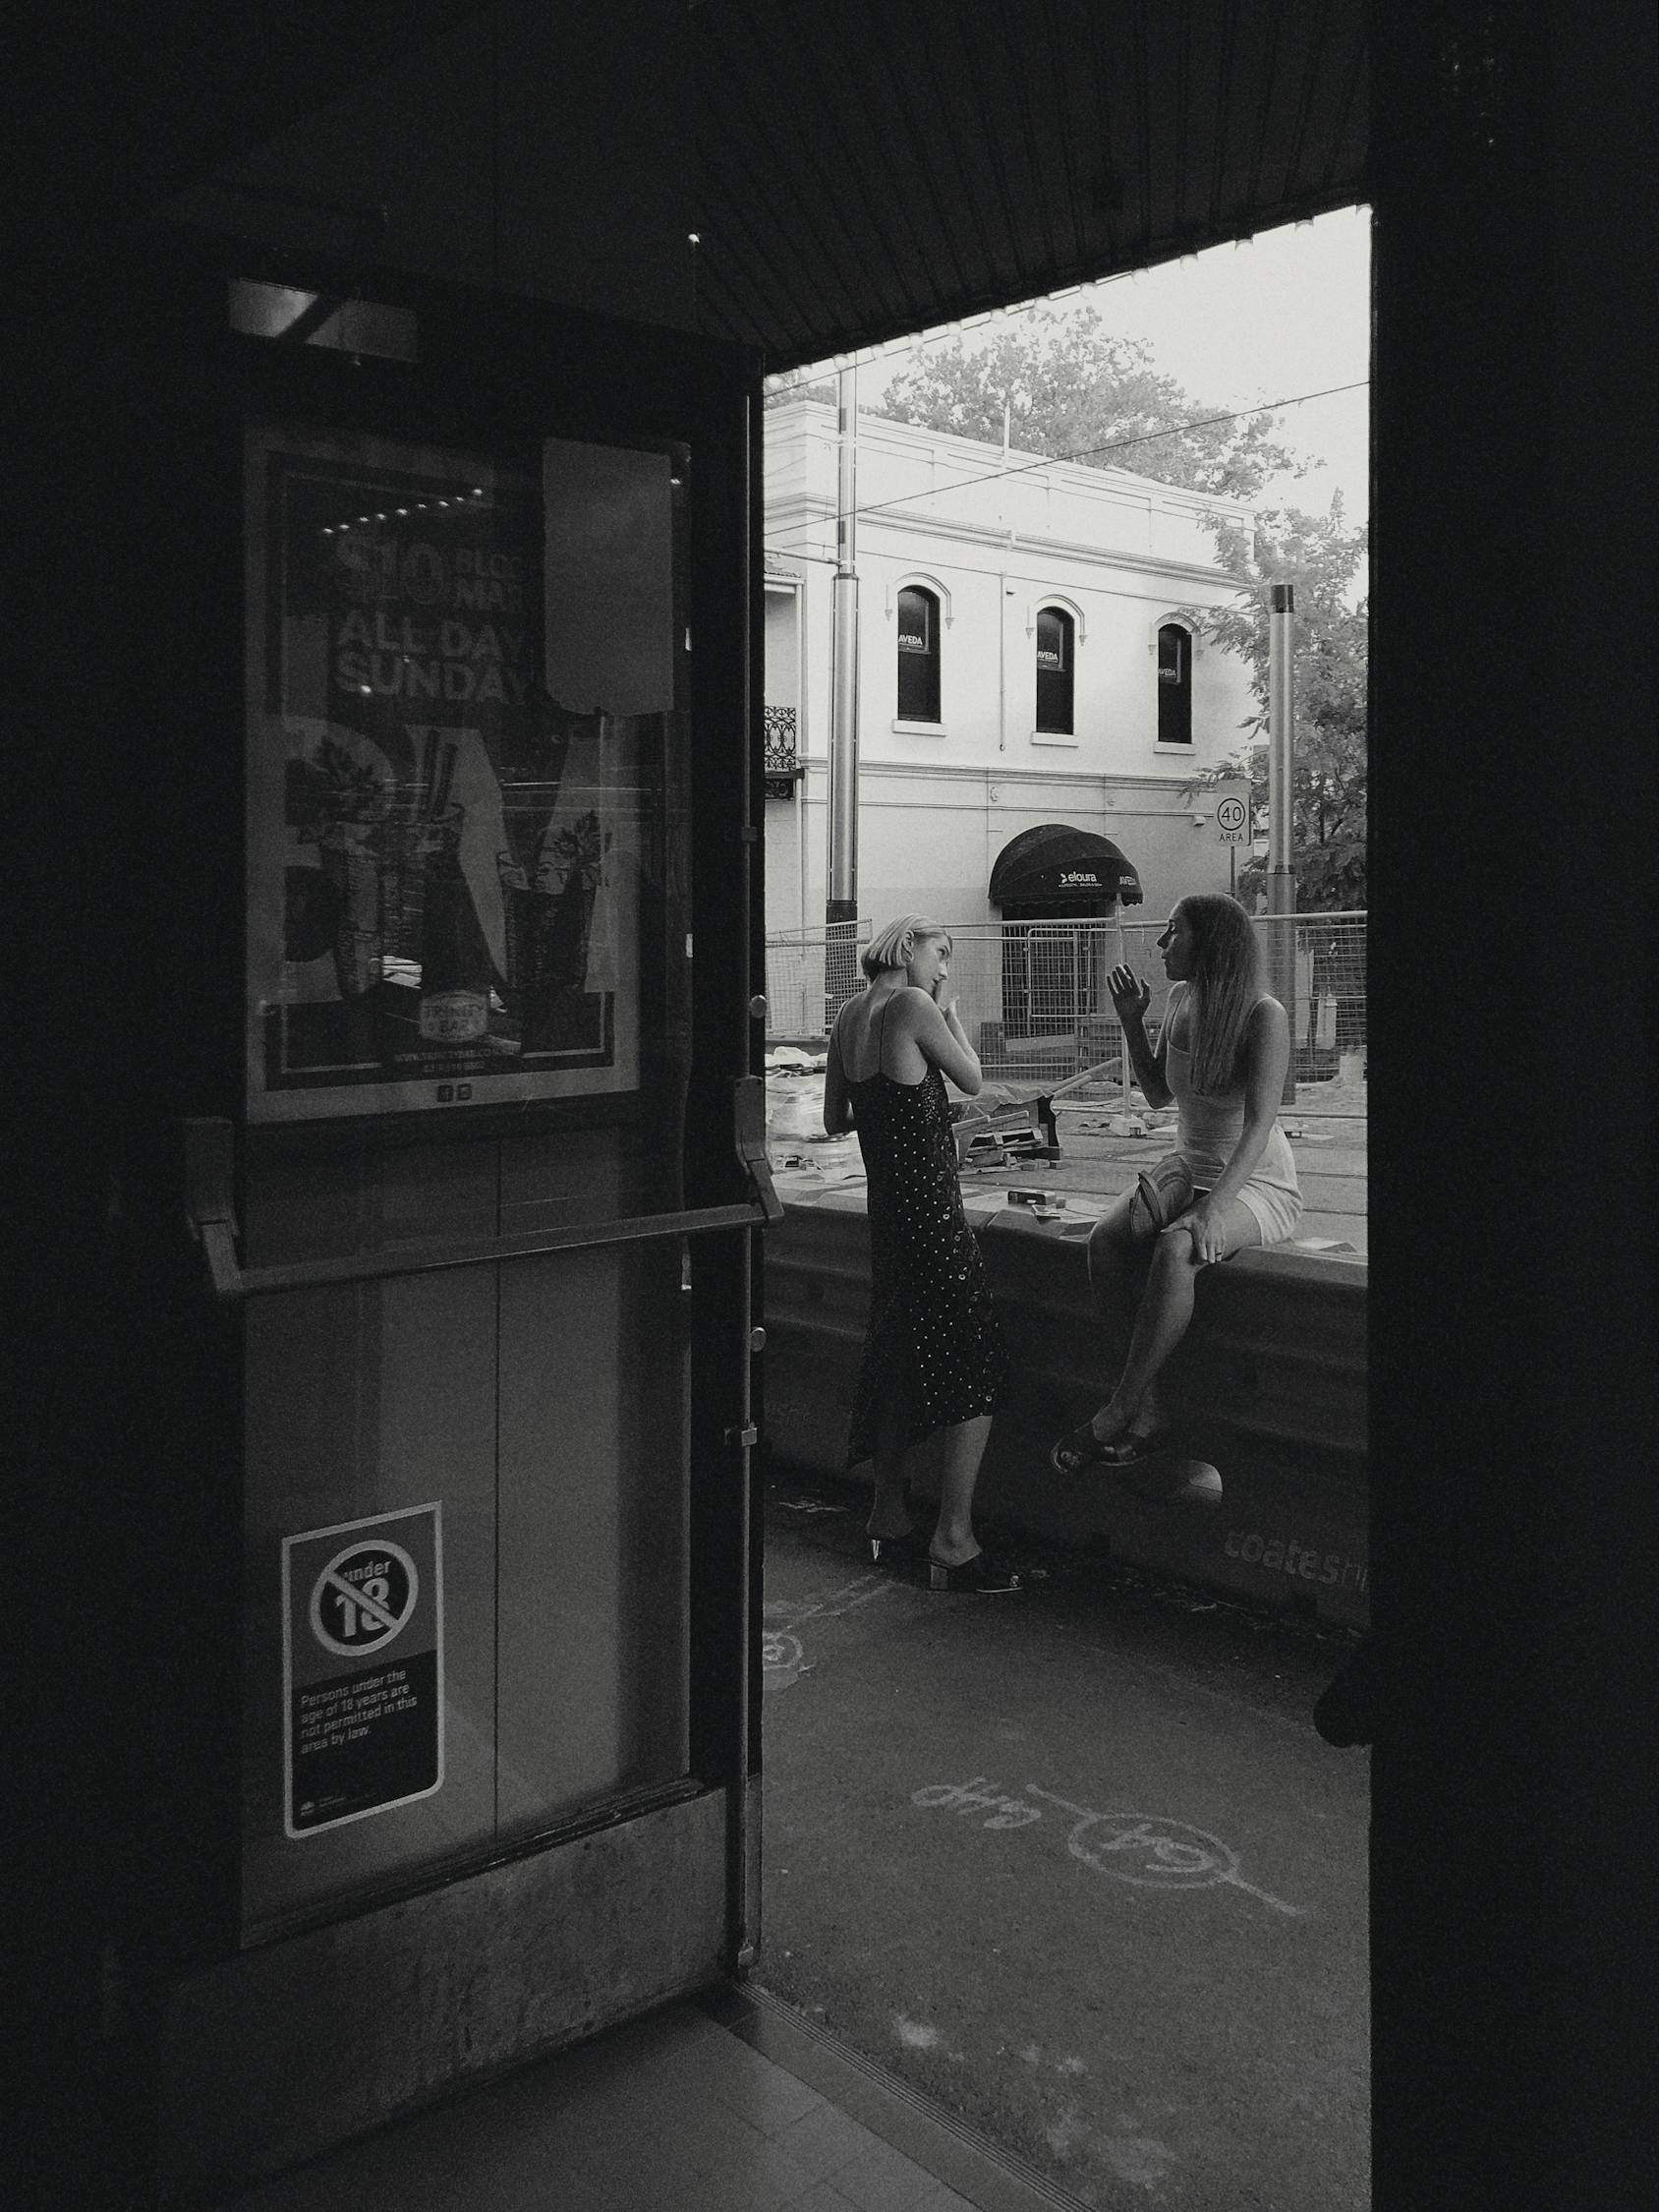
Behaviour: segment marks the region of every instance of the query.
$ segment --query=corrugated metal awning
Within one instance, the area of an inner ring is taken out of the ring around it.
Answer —
[[[766,0],[705,0],[692,11],[701,123],[700,320],[710,331],[763,347],[769,371],[789,369],[1363,200],[1367,111],[1365,0],[835,0],[834,6],[776,6]]]

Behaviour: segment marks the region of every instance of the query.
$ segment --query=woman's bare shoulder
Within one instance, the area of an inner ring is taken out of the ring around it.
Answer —
[[[1289,1027],[1287,1015],[1282,1003],[1270,994],[1263,994],[1255,1003],[1245,1019],[1241,1039],[1245,1050],[1258,1045],[1267,1046],[1276,1038],[1288,1036]]]
[[[929,1010],[937,1012],[937,1007],[931,993],[914,985],[906,984],[894,996],[892,1003],[893,1011],[904,1027],[909,1028],[924,1020]]]

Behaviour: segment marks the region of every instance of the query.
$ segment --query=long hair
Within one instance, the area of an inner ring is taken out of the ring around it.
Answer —
[[[860,966],[871,981],[884,971],[907,968],[918,942],[943,937],[948,951],[951,945],[950,933],[944,924],[918,913],[911,913],[900,916],[883,927],[860,954]]]
[[[1190,982],[1192,1013],[1192,1079],[1195,1090],[1211,1096],[1227,1092],[1234,1083],[1243,1030],[1264,989],[1261,946],[1244,906],[1228,894],[1189,895],[1177,902],[1177,911],[1187,919],[1193,937],[1193,970]]]

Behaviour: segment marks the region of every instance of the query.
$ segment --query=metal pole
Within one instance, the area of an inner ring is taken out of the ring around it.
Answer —
[[[832,689],[829,790],[829,844],[826,913],[826,1027],[856,986],[859,615],[856,559],[856,465],[857,369],[842,369],[837,378],[838,435],[836,558],[832,606]]]
[[[1119,1024],[1119,1046],[1121,1097],[1121,1106],[1124,1113],[1128,1112],[1132,1077],[1132,1067],[1127,1044],[1126,1031]],[[1115,902],[1114,914],[1116,929],[1116,965],[1127,965],[1127,953],[1121,902]]]
[[[1295,881],[1291,866],[1293,844],[1292,802],[1294,703],[1293,682],[1293,584],[1277,583],[1270,586],[1269,685],[1269,861],[1266,886],[1271,937],[1269,968],[1271,989],[1286,1007],[1291,1024],[1291,1051],[1282,1103],[1295,1104],[1296,974],[1294,932],[1291,919],[1295,912]]]

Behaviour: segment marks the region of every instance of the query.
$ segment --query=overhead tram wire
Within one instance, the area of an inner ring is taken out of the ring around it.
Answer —
[[[1367,388],[1370,378],[1364,378],[1312,393],[1286,397],[1175,425],[1126,438],[1116,439],[1063,453],[1047,455],[1015,467],[991,469],[957,481],[853,509],[860,517],[891,507],[911,507],[920,501],[967,488],[1087,458],[1102,453],[1122,450],[1175,437],[1202,428],[1270,413],[1326,397]],[[824,519],[784,526],[784,535],[824,528]],[[773,536],[769,533],[765,542],[773,543]],[[900,418],[876,418],[897,422]]]

